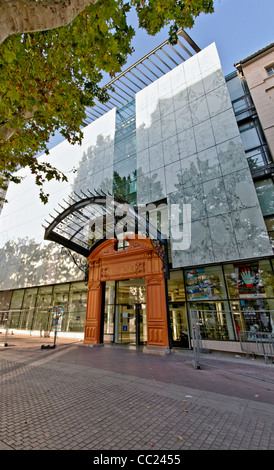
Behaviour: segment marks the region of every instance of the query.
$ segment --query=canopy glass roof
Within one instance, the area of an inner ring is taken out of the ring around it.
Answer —
[[[73,197],[69,197],[70,201],[64,201],[63,205],[59,204],[61,211],[54,210],[59,214],[53,218],[52,222],[45,221],[45,239],[53,241],[86,257],[87,257],[98,244],[109,238],[116,238],[121,239],[125,238],[125,233],[138,235],[152,239],[164,244],[166,237],[151,225],[142,214],[129,204],[116,196],[107,195],[102,193],[95,195],[88,191],[88,195],[82,192],[82,196],[75,193]]]

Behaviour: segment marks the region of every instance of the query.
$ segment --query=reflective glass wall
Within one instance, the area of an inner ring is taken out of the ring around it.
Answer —
[[[135,100],[133,100],[121,108],[116,109],[116,123],[115,132],[114,151],[113,174],[113,191],[114,195],[122,196],[127,202],[134,205],[136,202],[136,185],[137,171],[136,148],[136,129],[135,106]]]
[[[5,311],[9,311],[9,328],[22,330],[37,331],[44,335],[50,332],[52,328],[52,318],[56,308],[61,307],[62,315],[61,332],[84,332],[87,300],[87,285],[83,282],[76,282],[70,283],[16,290],[12,291],[0,292],[0,296],[1,314],[3,315]],[[6,300],[8,295],[10,299],[9,304]]]

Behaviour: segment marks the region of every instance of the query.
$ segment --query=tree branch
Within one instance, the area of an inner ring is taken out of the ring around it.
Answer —
[[[12,34],[48,30],[68,25],[75,17],[89,5],[97,3],[99,0],[12,0],[0,0],[0,43],[2,43],[6,38]]]
[[[11,138],[14,133],[18,132],[23,129],[21,127],[17,128],[10,125],[11,123],[8,125],[5,124],[0,127],[0,140],[2,139],[7,141]],[[25,111],[21,113],[18,112],[14,117],[16,117],[20,115],[21,119],[22,120],[26,120],[31,119],[34,115],[34,114],[37,109],[36,105],[31,111]]]

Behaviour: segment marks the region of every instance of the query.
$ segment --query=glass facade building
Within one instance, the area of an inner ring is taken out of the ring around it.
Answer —
[[[33,198],[34,185],[29,174],[19,189],[10,184],[7,195],[11,202],[3,207],[0,222],[3,228],[0,240],[1,246],[0,306],[2,327],[8,322],[9,330],[50,335],[54,311],[61,308],[60,334],[84,337],[90,320],[89,332],[95,328],[100,342],[134,345],[165,344],[155,333],[158,323],[156,301],[156,285],[160,284],[156,258],[148,250],[133,264],[127,265],[127,253],[134,255],[133,244],[122,238],[117,245],[117,252],[122,253],[118,270],[114,252],[99,239],[89,258],[89,280],[79,267],[84,266],[85,258],[77,264],[70,253],[53,241],[45,240],[41,223],[59,206],[61,211],[51,217],[54,221],[64,213],[63,198],[70,208],[87,193],[114,196],[130,205],[135,210],[153,205],[144,218],[166,236],[168,274],[163,284],[165,291],[166,322],[170,348],[192,348],[191,314],[193,310],[198,314],[203,342],[211,349],[231,351],[239,350],[239,331],[272,332],[274,319],[273,236],[274,204],[273,181],[267,174],[272,158],[246,83],[237,73],[224,77],[215,43],[163,74],[148,85],[132,94],[124,105],[115,107],[96,119],[84,129],[84,146],[74,149],[64,141],[50,152],[69,176],[68,184],[49,183],[52,205],[42,209]],[[83,207],[62,220],[59,231],[81,246],[83,225],[88,223],[87,238],[93,225],[87,219],[87,209]],[[92,312],[97,308],[100,313],[93,324]],[[97,210],[94,201],[89,207],[90,214]],[[26,211],[32,214],[29,221],[25,220]],[[100,249],[102,257],[92,259]],[[97,269],[101,269],[101,277],[96,277]],[[95,302],[95,286],[99,297]]]

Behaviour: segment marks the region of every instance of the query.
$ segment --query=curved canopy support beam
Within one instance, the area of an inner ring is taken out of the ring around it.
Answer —
[[[165,278],[168,274],[167,244],[166,236],[160,233],[146,218],[143,214],[139,213],[137,208],[116,196],[108,195],[104,193],[94,195],[89,191],[89,196],[81,191],[82,196],[75,193],[69,197],[70,202],[65,201],[59,205],[62,211],[55,210],[56,216],[50,216],[53,220],[50,222],[46,221],[44,239],[53,241],[70,250],[88,258],[94,249],[107,239],[119,238],[125,239],[126,234],[133,234],[143,238],[149,238],[156,252],[163,262]]]

